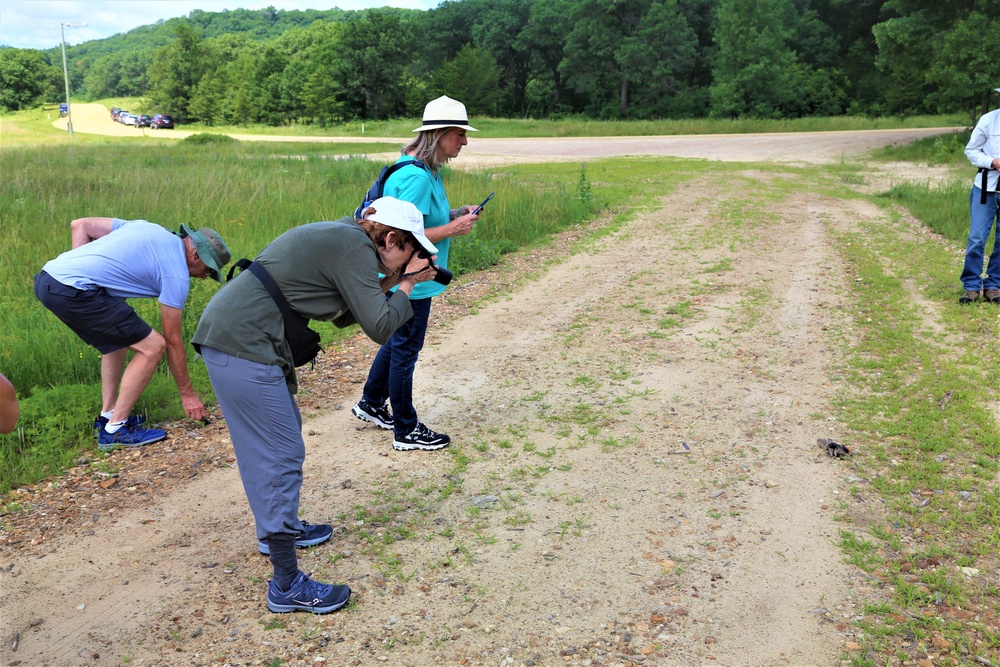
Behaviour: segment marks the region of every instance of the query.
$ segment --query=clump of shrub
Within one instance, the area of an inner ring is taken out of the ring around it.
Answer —
[[[211,133],[197,133],[189,136],[181,140],[187,143],[197,145],[222,144],[227,144],[236,143],[238,140],[228,135]]]

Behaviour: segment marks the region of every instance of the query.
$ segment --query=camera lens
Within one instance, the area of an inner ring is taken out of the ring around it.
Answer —
[[[452,272],[447,269],[435,266],[437,272],[433,280],[433,281],[438,283],[442,285],[447,285],[452,281],[453,276]]]
[[[448,285],[451,281],[453,277],[452,272],[436,265],[432,261],[431,265],[436,271],[436,275],[432,280],[442,285]],[[417,252],[417,258],[424,259],[430,260],[431,255],[425,248],[420,247]]]

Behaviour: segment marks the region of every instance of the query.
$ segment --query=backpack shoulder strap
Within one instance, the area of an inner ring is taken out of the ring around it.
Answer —
[[[232,280],[235,270],[239,268],[241,272],[248,269],[263,285],[283,315],[287,320],[290,313],[290,307],[287,302],[280,289],[270,274],[262,265],[257,262],[244,258],[237,261],[230,269],[227,275],[227,283]]]
[[[292,323],[302,318],[294,313],[273,278],[262,265],[257,262],[249,262],[247,267],[263,285],[279,309],[287,326]]]
[[[241,271],[246,270],[252,262],[244,257],[236,262],[230,268],[227,274],[226,283],[227,283],[233,279],[236,269],[239,269]]]
[[[411,159],[395,163],[387,167],[382,178],[383,187],[384,189],[384,183],[388,180],[390,176],[403,167],[413,165],[426,169],[425,165],[421,160]]]

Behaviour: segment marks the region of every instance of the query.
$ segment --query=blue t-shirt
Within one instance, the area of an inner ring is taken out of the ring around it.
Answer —
[[[115,218],[113,222],[112,233],[64,253],[44,265],[43,270],[60,283],[82,290],[92,290],[103,286],[111,296],[121,298],[157,298],[161,304],[182,310],[190,288],[190,277],[183,240],[159,225],[142,220],[126,221]]]
[[[399,169],[389,177],[384,186],[383,194],[413,203],[423,213],[425,230],[450,223],[450,207],[440,174],[433,174],[430,170],[414,165],[409,165]],[[423,299],[439,295],[445,291],[445,286],[433,281],[429,281],[416,284],[410,295],[410,300]],[[436,264],[443,268],[447,268],[451,238],[447,238],[433,243],[438,249]],[[397,162],[414,159],[406,155],[401,155]]]

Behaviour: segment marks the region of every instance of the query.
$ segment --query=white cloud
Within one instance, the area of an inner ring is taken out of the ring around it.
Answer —
[[[164,19],[185,16],[195,9],[213,12],[239,8],[258,9],[272,6],[280,10],[328,9],[337,8],[351,10],[388,6],[416,9],[429,9],[437,6],[441,0],[85,0],[1,0],[0,5],[0,45],[22,48],[46,49],[59,46],[61,42],[60,23],[87,24],[85,28],[65,28],[66,44],[71,45],[104,38]]]

